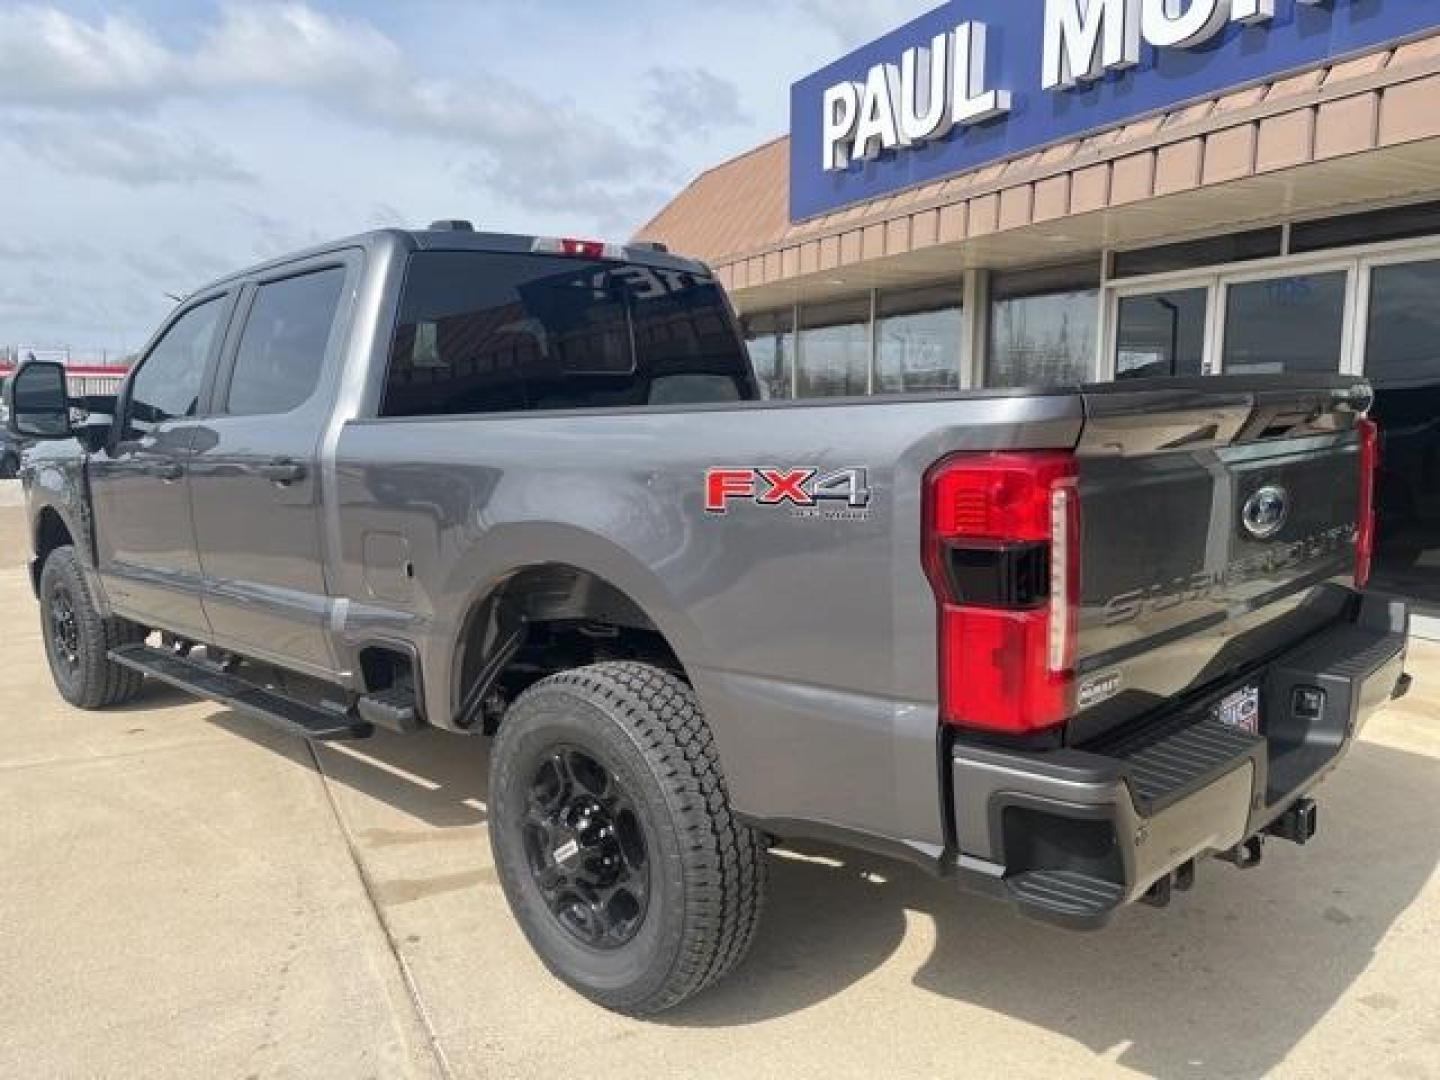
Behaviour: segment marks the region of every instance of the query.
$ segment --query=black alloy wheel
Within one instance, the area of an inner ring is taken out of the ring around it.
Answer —
[[[77,707],[91,710],[132,700],[142,686],[143,676],[112,661],[108,654],[116,647],[143,641],[147,633],[143,627],[118,617],[101,615],[95,605],[74,547],[66,545],[49,552],[42,567],[39,588],[44,645],[54,683],[64,699]]]
[[[80,633],[76,615],[74,598],[67,583],[60,580],[53,583],[50,593],[48,607],[50,630],[50,642],[54,659],[72,673],[78,670],[80,663]]]
[[[735,818],[711,733],[692,688],[678,673],[629,660],[599,663],[550,675],[523,692],[502,718],[490,761],[489,832],[496,869],[507,900],[531,945],[550,970],[577,991],[607,1008],[634,1015],[653,1015],[686,1000],[728,973],[743,956],[754,938],[765,890],[764,838]]]
[[[644,832],[632,798],[614,772],[589,752],[574,746],[560,746],[542,760],[530,781],[524,820],[524,841],[531,874],[550,911],[562,927],[584,945],[599,949],[617,949],[632,940],[643,922],[648,903],[650,870]]]

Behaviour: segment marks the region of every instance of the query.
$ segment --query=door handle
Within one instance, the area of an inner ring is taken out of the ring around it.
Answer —
[[[148,475],[159,479],[167,483],[175,481],[182,477],[184,470],[180,464],[173,462],[167,462],[148,466],[146,470]]]
[[[284,486],[303,479],[306,474],[306,469],[303,464],[286,459],[277,459],[257,467],[259,475],[273,483]]]

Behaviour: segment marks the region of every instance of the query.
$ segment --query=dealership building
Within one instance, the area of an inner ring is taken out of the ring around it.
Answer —
[[[1440,0],[953,0],[793,85],[790,134],[705,171],[639,233],[709,262],[734,298],[767,393],[778,398],[907,393],[1134,378],[1272,372],[1367,374],[1378,389],[1376,413],[1386,434],[1377,585],[1415,598],[1421,631],[1440,632],[1440,538]]]

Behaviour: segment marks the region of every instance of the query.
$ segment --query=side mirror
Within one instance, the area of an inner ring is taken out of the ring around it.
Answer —
[[[16,371],[6,386],[5,398],[9,414],[6,426],[11,433],[30,439],[66,439],[73,435],[65,370],[62,364],[48,361],[29,361]]]

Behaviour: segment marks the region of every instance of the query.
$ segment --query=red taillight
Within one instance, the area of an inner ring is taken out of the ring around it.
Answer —
[[[923,561],[939,606],[939,689],[942,720],[952,725],[1021,735],[1063,724],[1073,710],[1075,646],[1079,603],[1079,514],[1076,460],[1071,453],[1046,451],[957,455],[937,465],[926,478]]]
[[[1369,418],[1362,418],[1356,424],[1359,437],[1360,458],[1359,497],[1357,511],[1357,526],[1355,584],[1357,589],[1365,588],[1370,578],[1374,555],[1376,538],[1375,486],[1379,462],[1379,435],[1377,423]]]

